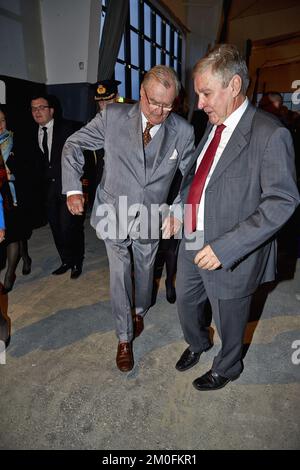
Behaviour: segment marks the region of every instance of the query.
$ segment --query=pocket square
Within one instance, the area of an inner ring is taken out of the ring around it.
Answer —
[[[175,148],[170,158],[168,159],[172,160],[176,160],[178,155],[178,153],[176,149]]]

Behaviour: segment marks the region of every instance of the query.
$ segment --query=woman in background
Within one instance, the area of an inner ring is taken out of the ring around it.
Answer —
[[[7,260],[7,266],[2,293],[6,293],[12,290],[16,278],[15,271],[21,256],[23,260],[23,274],[29,274],[31,270],[31,259],[28,253],[27,242],[30,237],[32,232],[28,219],[30,219],[30,214],[21,209],[24,207],[24,194],[17,189],[22,187],[21,181],[25,178],[26,173],[25,166],[23,168],[14,155],[14,140],[12,131],[7,130],[6,115],[5,109],[1,104],[0,109],[0,190],[3,200],[4,215],[6,230],[5,242],[0,249],[0,268],[2,270]]]
[[[7,302],[3,302],[0,295],[0,341],[5,343],[5,347],[8,347],[10,340],[10,321],[7,315]],[[3,207],[3,199],[0,193],[0,243],[2,243],[5,238],[5,227]],[[2,346],[0,343],[0,352],[2,352]],[[0,294],[3,292],[0,290]]]

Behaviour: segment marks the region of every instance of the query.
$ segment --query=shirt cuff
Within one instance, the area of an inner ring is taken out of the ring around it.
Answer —
[[[73,190],[71,191],[67,191],[66,196],[68,197],[72,195],[78,194],[82,195],[84,193],[81,191],[77,190]]]

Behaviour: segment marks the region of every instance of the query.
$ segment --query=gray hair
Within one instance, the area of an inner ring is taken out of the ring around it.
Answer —
[[[178,96],[181,86],[180,82],[176,73],[173,69],[167,66],[163,65],[157,65],[150,69],[145,75],[143,82],[144,85],[148,83],[152,78],[160,82],[167,89],[173,86],[175,86],[176,96]]]
[[[196,63],[193,69],[193,77],[204,72],[207,68],[211,67],[211,71],[221,79],[223,87],[227,87],[230,81],[234,75],[239,75],[242,81],[241,90],[242,94],[246,96],[247,89],[249,85],[249,78],[247,65],[244,59],[235,45],[227,44],[218,45],[203,58]]]

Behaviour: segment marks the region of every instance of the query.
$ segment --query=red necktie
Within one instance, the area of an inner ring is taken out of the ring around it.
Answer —
[[[211,167],[218,147],[220,142],[221,136],[223,130],[226,126],[222,124],[218,126],[217,125],[214,136],[207,148],[195,175],[192,182],[191,186],[189,190],[188,197],[186,203],[188,205],[185,212],[185,222],[186,232],[189,233],[196,231],[197,220],[197,216],[198,208],[207,177]]]

